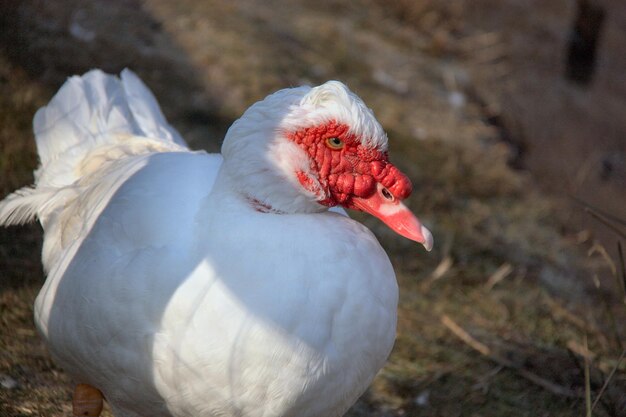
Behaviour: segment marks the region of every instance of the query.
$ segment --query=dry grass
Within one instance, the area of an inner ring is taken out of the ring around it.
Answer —
[[[615,279],[601,279],[597,288],[592,277],[613,274],[599,250],[588,258],[585,252],[587,234],[572,235],[563,207],[539,191],[532,177],[509,168],[514,149],[500,141],[502,132],[485,122],[491,101],[466,76],[467,45],[477,41],[491,47],[494,38],[474,37],[459,9],[462,2],[400,2],[387,9],[374,2],[294,2],[277,9],[274,4],[183,1],[106,1],[61,1],[54,5],[33,0],[9,3],[0,40],[0,188],[3,195],[29,182],[36,162],[30,125],[35,109],[46,102],[65,76],[97,66],[116,72],[124,66],[135,68],[155,91],[171,121],[195,147],[215,148],[225,128],[249,103],[280,87],[333,78],[344,79],[372,106],[390,134],[392,158],[412,177],[416,190],[410,205],[435,232],[437,247],[429,256],[408,241],[400,240],[374,219],[361,217],[379,236],[396,266],[401,292],[398,339],[392,356],[370,390],[348,414],[352,417],[379,416],[584,416],[586,391],[591,402],[602,396],[593,410],[594,417],[626,415],[626,364],[619,360],[625,337],[623,295]],[[68,415],[71,382],[51,361],[32,326],[32,302],[43,280],[39,264],[40,234],[38,227],[0,229],[0,383],[10,377],[19,384],[15,389],[0,388],[0,416]],[[67,28],[73,18],[97,33],[96,41],[85,43],[68,35]],[[450,104],[450,93],[465,92],[467,102],[460,107]],[[615,275],[620,276],[620,262],[615,258]]]
[[[37,291],[43,282],[39,258],[41,247],[41,234],[37,226],[30,226],[22,228],[0,228],[0,257],[2,261],[0,273],[0,381],[7,381],[7,377],[19,384],[13,389],[0,388],[0,416],[52,415],[65,407],[66,412],[69,389],[67,378],[50,360],[43,344],[36,334],[32,321],[32,304]],[[47,97],[46,91],[33,82],[18,68],[11,65],[4,57],[0,57],[0,157],[0,189],[3,195],[31,181],[33,168],[37,162],[31,130],[32,118],[37,107],[44,104]]]

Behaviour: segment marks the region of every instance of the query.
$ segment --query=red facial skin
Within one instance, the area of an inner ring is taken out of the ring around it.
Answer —
[[[350,133],[347,125],[331,121],[322,125],[303,129],[289,134],[288,138],[295,142],[309,154],[313,171],[318,173],[318,179],[324,189],[325,198],[319,203],[329,206],[340,205],[354,209],[351,199],[355,197],[367,198],[375,194],[378,182],[389,191],[396,199],[403,200],[411,194],[412,188],[410,180],[388,161],[388,153],[362,145],[356,137]],[[344,144],[341,149],[332,149],[327,143],[328,138],[339,138]],[[303,173],[298,173],[299,180],[305,188],[310,189],[309,178]]]
[[[318,202],[329,207],[339,205],[349,208],[368,212],[382,220],[392,229],[403,236],[423,244],[429,251],[432,247],[432,235],[401,202],[411,194],[412,188],[410,180],[393,165],[389,162],[387,153],[374,148],[363,145],[354,134],[350,133],[347,125],[331,121],[321,125],[305,128],[295,132],[287,133],[287,137],[303,149],[309,155],[311,163],[311,171],[319,173],[315,179],[301,171],[295,172],[301,185],[318,196]],[[329,140],[334,138],[338,139],[335,144]]]

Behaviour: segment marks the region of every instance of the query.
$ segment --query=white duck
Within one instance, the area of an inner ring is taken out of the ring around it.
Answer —
[[[371,111],[340,82],[331,81],[314,88],[304,87],[282,90],[251,106],[228,131],[220,155],[190,151],[175,130],[167,124],[152,94],[132,72],[125,70],[119,79],[95,70],[81,77],[71,77],[47,106],[36,112],[34,127],[41,165],[35,173],[35,186],[19,190],[0,203],[0,224],[18,224],[38,217],[45,232],[43,263],[48,277],[35,303],[35,321],[55,360],[79,383],[75,395],[75,415],[99,415],[103,394],[116,416],[163,416],[330,417],[343,415],[362,393],[385,362],[395,339],[397,286],[389,259],[371,232],[356,221],[327,209],[338,205],[372,213],[401,235],[432,247],[432,236],[400,201],[411,193],[410,181],[387,159],[387,137]]]

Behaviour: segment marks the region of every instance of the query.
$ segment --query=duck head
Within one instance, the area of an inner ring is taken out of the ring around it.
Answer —
[[[319,212],[335,206],[364,211],[378,218],[398,234],[420,243],[429,251],[433,244],[432,235],[402,202],[411,194],[412,186],[409,178],[388,160],[388,138],[370,109],[340,81],[330,81],[316,87],[303,87],[281,90],[252,105],[229,129],[223,144],[224,169],[231,179],[231,185],[257,207],[278,213],[304,213]]]

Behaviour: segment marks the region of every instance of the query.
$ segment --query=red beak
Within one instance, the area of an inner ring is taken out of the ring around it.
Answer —
[[[351,207],[368,213],[378,218],[398,234],[422,244],[428,252],[433,248],[433,237],[430,231],[425,227],[421,223],[405,205],[380,184],[378,184],[376,192],[369,197],[364,198],[353,196]]]

